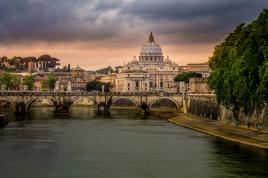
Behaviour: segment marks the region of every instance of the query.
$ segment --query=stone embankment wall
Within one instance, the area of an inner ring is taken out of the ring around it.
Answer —
[[[220,107],[215,101],[211,100],[207,99],[209,100],[201,99],[203,100],[193,99],[189,99],[188,104],[187,113],[193,114],[194,115],[203,117],[208,118],[215,120],[217,120],[220,116]]]
[[[243,110],[240,111],[239,120],[236,120],[233,115],[233,112],[225,107],[218,104],[217,103],[214,98],[186,98],[187,108],[184,112],[198,116],[209,118],[215,120],[219,120],[223,123],[241,127],[255,130],[268,132],[268,109],[267,105],[262,109],[258,111],[255,110],[253,114],[249,116],[246,116],[243,112]]]
[[[219,120],[220,120],[225,123],[228,124],[241,127],[255,130],[260,131],[268,132],[268,109],[266,105],[263,109],[258,110],[260,111],[255,110],[252,115],[248,115],[248,116],[244,114],[242,108],[239,115],[239,120],[236,120],[233,115],[233,112],[229,110],[222,106],[221,107],[221,111]]]

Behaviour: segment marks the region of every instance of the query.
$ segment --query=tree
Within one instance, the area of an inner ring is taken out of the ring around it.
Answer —
[[[20,81],[17,75],[13,75],[9,73],[7,73],[7,72],[3,74],[0,78],[0,85],[6,85],[7,89],[11,89],[16,90],[19,88],[20,82]]]
[[[100,92],[102,91],[102,87],[104,84],[104,90],[105,92],[109,92],[111,88],[111,84],[109,83],[103,83],[99,81],[91,81],[87,83],[86,87],[88,92],[94,91],[98,91]]]
[[[230,33],[223,43],[216,46],[212,57],[210,57],[209,64],[212,72],[208,80],[209,87],[214,90],[217,97],[217,101],[233,111],[235,119],[239,120],[239,111],[243,108],[243,112],[247,115],[252,114],[254,110],[259,108],[266,102],[267,104],[268,70],[267,72],[268,62],[268,11],[266,8],[255,21],[247,25],[243,24],[237,26],[234,32]]]
[[[186,90],[187,92],[188,88],[189,80],[191,78],[201,78],[202,76],[202,74],[201,73],[193,72],[184,72],[186,73],[178,74],[174,79],[174,81],[177,82],[182,82],[180,81],[184,82]]]
[[[177,82],[184,81],[182,82],[189,83],[189,79],[192,78],[201,78],[202,76],[202,74],[195,72],[186,72],[181,74],[180,74],[175,77],[174,81]]]
[[[48,75],[47,79],[42,81],[42,87],[43,89],[47,89],[51,91],[52,90],[55,88],[55,84],[57,80],[55,76],[51,74],[49,75]]]
[[[34,84],[35,76],[31,75],[32,76],[26,76],[24,79],[23,84],[28,86],[29,91],[30,90],[33,90],[34,86]]]

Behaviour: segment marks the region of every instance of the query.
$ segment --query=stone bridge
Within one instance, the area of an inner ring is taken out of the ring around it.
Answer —
[[[113,103],[117,101],[122,99],[131,101],[135,105],[138,110],[140,110],[141,105],[145,103],[148,107],[149,111],[151,109],[154,103],[159,102],[163,100],[168,100],[175,104],[177,111],[187,112],[188,106],[191,99],[205,100],[209,100],[214,99],[214,95],[205,95],[191,94],[185,95],[170,93],[124,93],[112,93],[90,92],[49,92],[27,91],[2,91],[0,94],[0,102],[4,100],[9,101],[16,110],[17,113],[21,113],[28,112],[32,104],[38,101],[47,100],[50,104],[55,106],[56,109],[62,105],[66,106],[68,110],[72,104],[79,100],[83,99],[87,99],[92,101],[96,106],[100,106],[102,104],[107,104],[108,102]]]

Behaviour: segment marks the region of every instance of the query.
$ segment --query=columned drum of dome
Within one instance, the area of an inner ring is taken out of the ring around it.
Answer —
[[[153,33],[152,35],[152,31],[149,36],[148,40],[142,47],[140,53],[139,62],[142,63],[164,63],[164,58],[162,54],[162,50],[160,46],[156,43],[155,44]]]

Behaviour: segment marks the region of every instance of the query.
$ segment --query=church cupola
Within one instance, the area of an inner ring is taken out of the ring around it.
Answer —
[[[155,43],[154,38],[152,31],[149,36],[149,38],[148,42],[154,43],[154,41]]]

